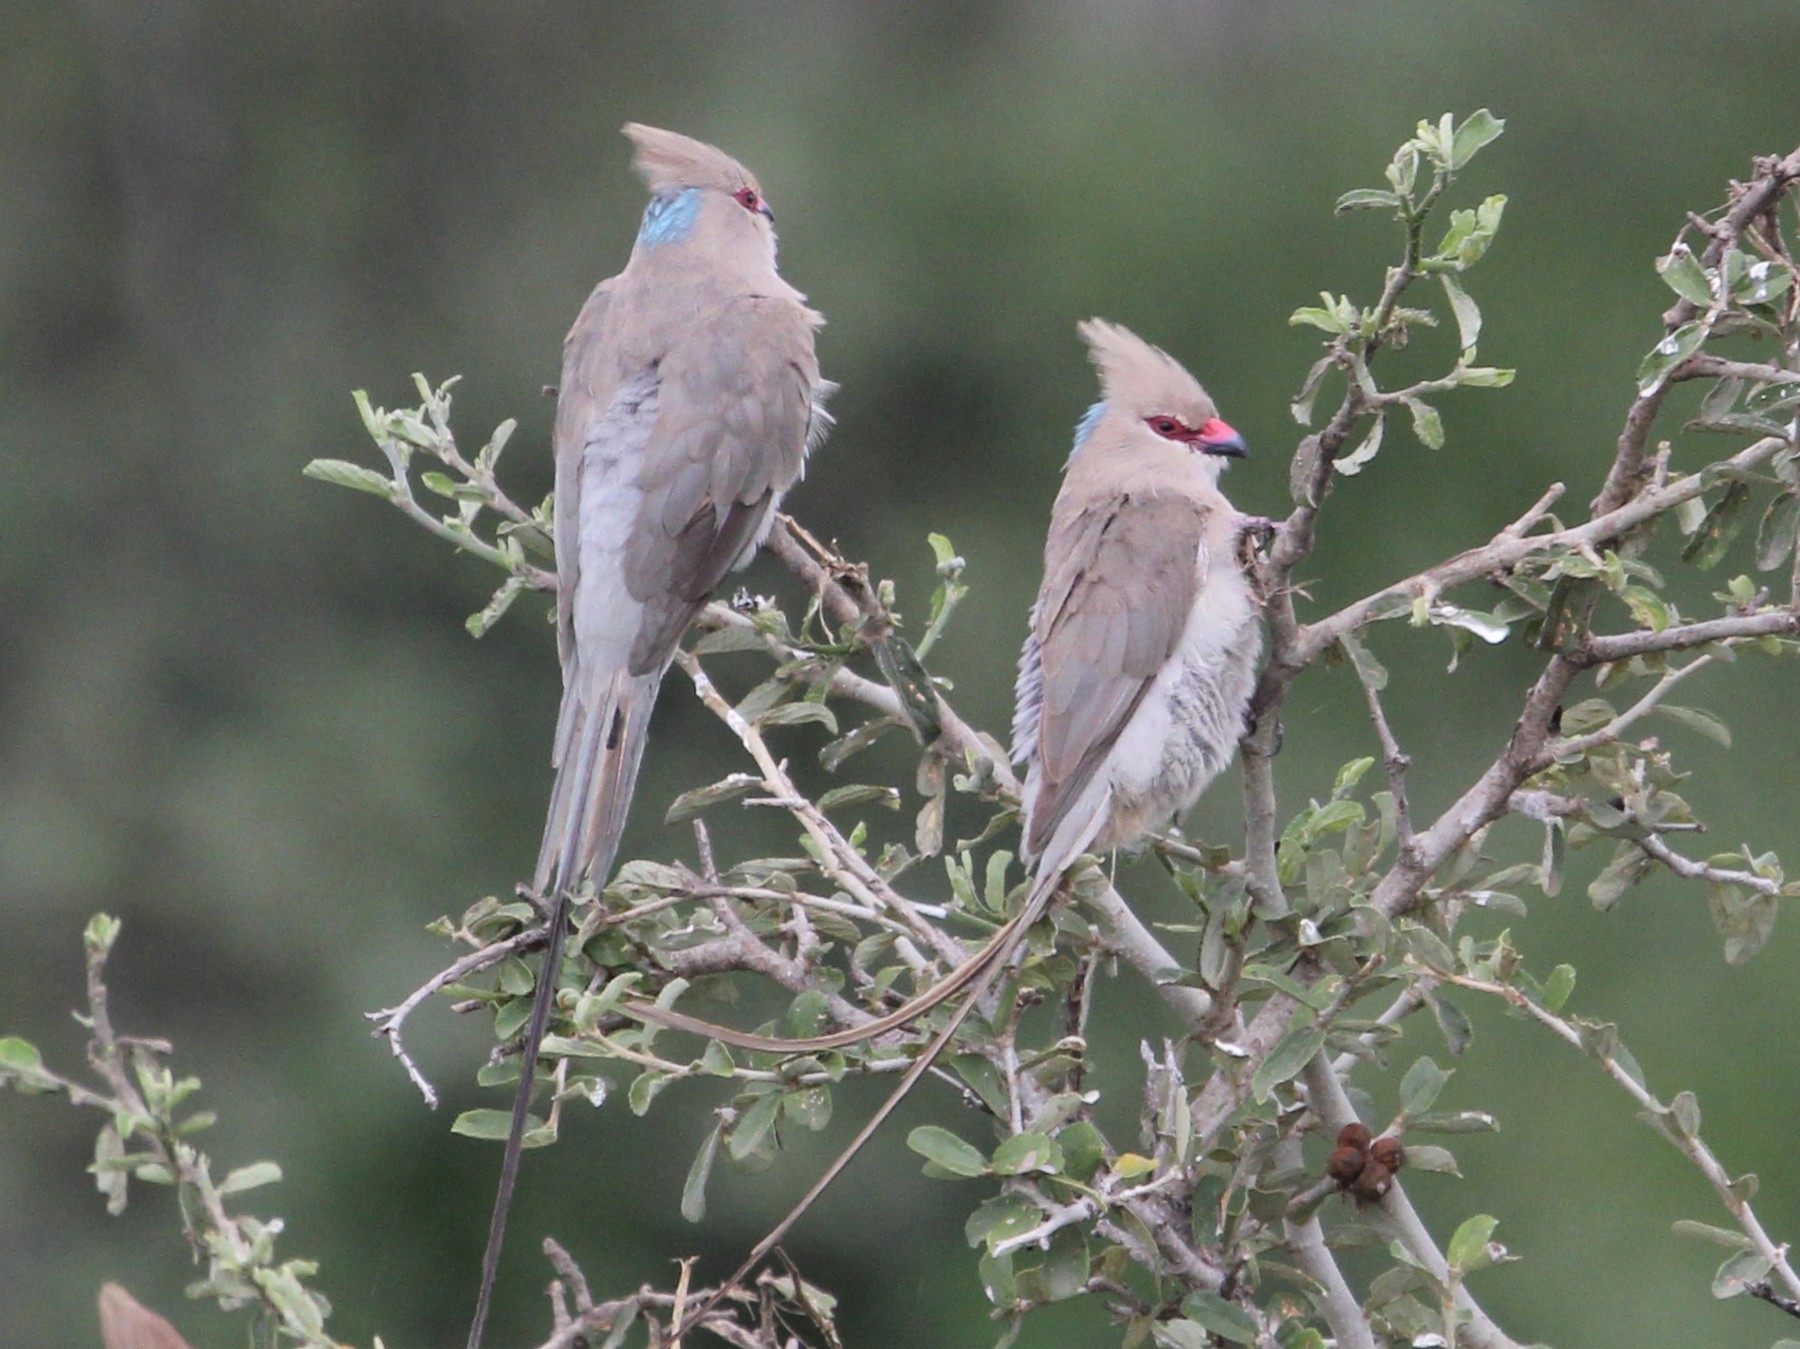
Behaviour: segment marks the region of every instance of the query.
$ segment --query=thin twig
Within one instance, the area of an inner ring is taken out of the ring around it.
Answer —
[[[402,1031],[406,1020],[428,998],[443,988],[495,963],[518,951],[540,945],[544,938],[543,930],[533,928],[480,948],[436,973],[396,1006],[363,1014],[377,1023],[371,1035],[387,1039],[394,1055],[400,1062],[430,1109],[436,1109],[439,1102],[435,1090],[417,1067],[404,1047]]]
[[[1439,971],[1442,981],[1500,999],[1545,1027],[1572,1046],[1593,1056],[1610,1079],[1661,1124],[1662,1131],[1705,1177],[1721,1203],[1763,1259],[1767,1261],[1792,1296],[1800,1299],[1800,1276],[1788,1261],[1788,1246],[1772,1241],[1746,1198],[1738,1193],[1733,1179],[1698,1134],[1685,1129],[1665,1105],[1649,1092],[1615,1055],[1590,1051],[1578,1027],[1510,985]]]

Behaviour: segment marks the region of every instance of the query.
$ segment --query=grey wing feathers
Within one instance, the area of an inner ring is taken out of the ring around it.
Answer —
[[[645,605],[644,621],[630,657],[633,673],[661,668],[699,606],[762,536],[775,503],[800,476],[809,439],[821,423],[814,399],[819,383],[807,313],[789,300],[748,296],[732,300],[710,323],[660,361],[659,422],[646,447],[641,480],[643,500],[625,549],[624,583],[631,596]]]
[[[1151,684],[1179,647],[1200,585],[1203,515],[1189,498],[1122,495],[1095,502],[1053,532],[1048,552],[1057,559],[1046,575],[1038,601],[1034,630],[1041,673],[1035,744],[1040,778],[1029,827],[1027,852],[1040,852],[1096,772]]]
[[[554,541],[559,581],[557,600],[559,656],[567,676],[574,644],[573,609],[580,550],[579,511],[581,475],[588,447],[607,434],[600,426],[615,405],[617,374],[608,367],[603,339],[612,282],[603,282],[593,290],[565,339],[555,429]],[[654,369],[637,372],[645,393],[654,388]],[[634,420],[639,412],[635,396],[624,400]],[[642,420],[646,431],[654,418],[653,407]],[[615,425],[611,434],[624,429]]]
[[[1028,613],[1028,630],[1020,653],[1015,684],[1015,706],[1012,733],[1011,761],[1018,765],[1026,763],[1036,754],[1038,739],[1038,721],[1042,710],[1043,678],[1041,652],[1036,629],[1039,606],[1035,601]]]

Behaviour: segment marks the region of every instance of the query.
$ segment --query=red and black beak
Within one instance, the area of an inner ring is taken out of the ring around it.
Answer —
[[[1246,443],[1237,431],[1219,417],[1212,417],[1200,427],[1195,438],[1197,444],[1203,452],[1226,457],[1246,457],[1248,452]]]

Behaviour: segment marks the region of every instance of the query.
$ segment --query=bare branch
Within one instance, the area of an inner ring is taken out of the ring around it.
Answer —
[[[1779,1276],[1790,1295],[1800,1299],[1800,1276],[1789,1262],[1787,1245],[1773,1242],[1754,1213],[1748,1199],[1739,1194],[1734,1181],[1699,1135],[1685,1126],[1672,1110],[1649,1092],[1615,1055],[1592,1051],[1577,1026],[1540,1005],[1516,987],[1490,981],[1440,972],[1443,981],[1497,998],[1546,1027],[1570,1045],[1593,1056],[1605,1073],[1647,1113],[1661,1132],[1702,1172],[1723,1206],[1751,1242],[1754,1249]]]
[[[394,1055],[400,1062],[430,1108],[436,1109],[439,1101],[435,1090],[416,1066],[404,1048],[402,1031],[408,1018],[425,1000],[445,987],[500,961],[513,953],[540,945],[544,938],[543,930],[533,928],[478,949],[435,974],[395,1007],[364,1013],[365,1017],[377,1023],[371,1034],[387,1039]]]
[[[1652,653],[1686,649],[1715,642],[1731,642],[1767,636],[1800,637],[1800,609],[1787,608],[1671,626],[1658,631],[1645,630],[1615,635],[1589,637],[1577,657],[1584,665],[1614,662]]]

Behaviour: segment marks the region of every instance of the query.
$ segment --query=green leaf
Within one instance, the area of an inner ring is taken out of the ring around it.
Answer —
[[[741,1161],[760,1150],[766,1142],[771,1141],[781,1101],[780,1093],[771,1091],[760,1096],[731,1124],[726,1148],[733,1160]]]
[[[1256,1319],[1246,1310],[1215,1293],[1197,1289],[1182,1300],[1183,1315],[1203,1326],[1214,1335],[1234,1343],[1254,1344],[1257,1334]]]
[[[685,1179],[680,1202],[680,1213],[686,1221],[696,1224],[704,1220],[706,1209],[706,1189],[721,1141],[722,1124],[714,1124],[697,1153]]]
[[[1025,1132],[1008,1138],[999,1144],[993,1155],[992,1166],[995,1173],[1003,1175],[1018,1175],[1030,1172],[1059,1173],[1063,1164],[1062,1151],[1057,1142],[1040,1132]]]
[[[825,1085],[802,1088],[782,1096],[782,1114],[811,1132],[818,1132],[828,1125],[831,1119],[833,1106],[831,1093]]]
[[[1461,349],[1465,354],[1472,353],[1477,345],[1482,325],[1482,319],[1479,307],[1463,288],[1452,272],[1439,273],[1439,279],[1457,324]]]
[[[658,1070],[648,1069],[634,1078],[627,1090],[627,1103],[633,1114],[642,1118],[647,1114],[656,1096],[675,1078],[672,1074]],[[734,1157],[743,1155],[734,1152]]]
[[[1684,547],[1680,556],[1700,570],[1710,569],[1720,561],[1744,523],[1743,509],[1750,497],[1750,488],[1741,481],[1733,480],[1728,482],[1722,495],[1709,509],[1700,526]]]
[[[44,1090],[48,1088],[48,1075],[43,1069],[41,1055],[34,1045],[19,1036],[0,1037],[0,1083],[11,1077],[17,1077],[22,1086]]]
[[[829,1018],[829,1001],[825,993],[819,988],[805,989],[794,998],[787,1011],[785,1021],[788,1033],[797,1038],[806,1038],[819,1034],[824,1030]]]
[[[391,499],[395,496],[396,488],[392,480],[378,472],[350,462],[332,459],[317,459],[308,463],[303,470],[303,476],[327,483]]]
[[[1800,533],[1800,497],[1790,492],[1784,492],[1774,498],[1761,520],[1757,535],[1755,565],[1758,570],[1767,571],[1784,566],[1795,550],[1796,538]]]
[[[1297,423],[1303,426],[1310,425],[1313,406],[1325,375],[1336,363],[1330,354],[1319,359],[1310,369],[1299,392],[1290,404],[1290,411]]]
[[[1466,1273],[1492,1263],[1486,1250],[1497,1226],[1497,1218],[1479,1213],[1463,1221],[1453,1233],[1446,1251],[1447,1260],[1453,1266]]]
[[[897,811],[901,804],[900,792],[893,787],[871,784],[849,784],[828,791],[818,799],[817,806],[822,812],[868,804],[878,804]]]
[[[1450,170],[1457,171],[1465,167],[1479,151],[1502,134],[1505,126],[1505,120],[1494,117],[1488,109],[1482,108],[1474,112],[1456,128],[1450,146]]]
[[[1621,844],[1608,864],[1588,887],[1588,897],[1595,908],[1602,911],[1610,910],[1618,901],[1652,866],[1651,859],[1634,844],[1628,841]]]
[[[515,574],[507,579],[494,593],[488,604],[481,610],[465,619],[465,628],[474,638],[482,638],[503,617],[517,597],[527,589],[527,582],[523,576]]]
[[[1042,1216],[1038,1209],[1018,1193],[1003,1193],[987,1200],[970,1215],[965,1224],[965,1237],[970,1247],[985,1245],[989,1252],[1000,1242],[1028,1231],[1040,1224]]]
[[[674,892],[682,890],[686,883],[683,874],[674,867],[644,859],[634,859],[620,867],[610,889],[618,887],[639,886],[663,892]],[[532,987],[528,980],[522,992]]]
[[[1709,909],[1715,925],[1725,940],[1725,955],[1728,963],[1734,965],[1745,963],[1765,945],[1770,937],[1778,906],[1773,896],[1752,892],[1733,884],[1714,882],[1707,887]]]
[[[1347,632],[1339,638],[1338,643],[1360,679],[1365,686],[1377,692],[1387,688],[1388,672],[1358,635]]]
[[[1664,337],[1646,356],[1640,366],[1637,377],[1637,389],[1640,396],[1653,392],[1673,369],[1699,350],[1707,335],[1707,326],[1697,319],[1684,324]]]
[[[1435,933],[1415,922],[1406,921],[1397,928],[1397,934],[1406,955],[1414,962],[1435,972],[1454,973],[1458,964],[1445,941]]]
[[[930,744],[942,731],[937,696],[929,675],[911,646],[897,633],[888,633],[873,644],[872,653],[884,678],[900,698],[903,710],[921,743]]]
[[[978,1053],[957,1054],[949,1059],[948,1065],[981,1100],[995,1117],[1004,1118],[1008,1115],[1010,1100],[998,1070],[988,1058]]]
[[[951,1176],[970,1179],[985,1174],[988,1168],[986,1159],[979,1150],[948,1130],[936,1125],[917,1126],[908,1136],[907,1143],[910,1148]]]
[[[124,1154],[124,1147],[117,1128],[111,1121],[99,1130],[95,1145],[93,1170],[97,1191],[106,1198],[106,1209],[110,1216],[117,1216],[125,1211],[129,1200],[129,1175],[120,1167]]]
[[[1073,1180],[1086,1185],[1104,1162],[1105,1138],[1095,1126],[1087,1121],[1077,1121],[1065,1127],[1056,1137],[1063,1152],[1063,1172]]]
[[[1266,1101],[1275,1087],[1296,1077],[1323,1047],[1325,1040],[1325,1031],[1315,1024],[1289,1030],[1252,1074],[1252,1094],[1258,1103]]]
[[[1472,1024],[1467,1016],[1458,1005],[1443,995],[1440,990],[1429,995],[1427,1001],[1446,1043],[1446,1050],[1453,1057],[1458,1057],[1465,1051],[1472,1037]]]
[[[1401,203],[1399,195],[1393,191],[1377,189],[1357,189],[1344,193],[1334,205],[1334,214],[1344,214],[1355,210],[1374,209],[1397,209]]]
[[[1669,253],[1657,259],[1656,268],[1659,275],[1677,295],[1704,309],[1712,304],[1714,298],[1707,274],[1686,244],[1677,242]]]
[[[1500,225],[1507,200],[1502,194],[1489,197],[1475,210],[1456,210],[1451,213],[1449,225],[1436,253],[1427,262],[1435,270],[1447,269],[1462,272],[1477,264],[1491,245]]]
[[[1417,399],[1407,399],[1407,405],[1412,417],[1412,425],[1415,436],[1426,448],[1434,450],[1441,449],[1445,442],[1445,438],[1441,418],[1436,409]]]
[[[1676,721],[1728,749],[1732,743],[1731,733],[1725,723],[1713,714],[1701,709],[1659,703],[1653,710]]]
[[[1292,312],[1288,321],[1291,326],[1312,326],[1332,335],[1345,335],[1354,330],[1358,317],[1357,310],[1347,297],[1334,297],[1328,292],[1321,292],[1323,307],[1301,307]]]
[[[1743,390],[1744,380],[1733,377],[1724,377],[1717,380],[1703,398],[1698,419],[1702,423],[1715,421],[1731,412]],[[1769,386],[1757,386],[1765,390]],[[1692,531],[1684,529],[1683,533]]]
[[[1672,614],[1666,602],[1658,593],[1647,586],[1627,583],[1618,593],[1619,597],[1629,608],[1635,621],[1641,626],[1659,633],[1668,627],[1672,619]]]
[[[509,1137],[512,1112],[498,1109],[473,1109],[462,1113],[452,1124],[451,1132],[468,1137],[493,1141],[504,1141]],[[536,1115],[528,1115],[522,1146],[528,1148],[546,1145],[555,1139]]]
[[[1701,1113],[1697,1098],[1693,1092],[1683,1090],[1669,1103],[1669,1113],[1682,1132],[1689,1136],[1697,1135],[1701,1126]]]
[[[429,490],[439,496],[452,500],[467,500],[484,501],[489,498],[488,492],[477,484],[456,481],[442,472],[428,471],[421,474],[420,481]]]
[[[1490,612],[1467,609],[1445,602],[1431,604],[1427,612],[1431,623],[1468,631],[1489,645],[1496,645],[1505,641],[1510,634],[1508,625]]]
[[[1724,1299],[1741,1295],[1745,1292],[1745,1285],[1764,1282],[1771,1269],[1770,1261],[1753,1251],[1742,1251],[1728,1258],[1716,1271],[1712,1285],[1712,1292],[1715,1298]]]
[[[1351,454],[1335,459],[1333,469],[1346,476],[1356,476],[1379,453],[1384,435],[1386,408],[1376,410],[1371,428],[1360,445]]]
[[[756,720],[758,725],[765,728],[816,722],[824,725],[831,734],[836,735],[838,731],[838,723],[834,712],[822,703],[801,701],[778,705],[761,714]]]
[[[1674,1234],[1708,1241],[1737,1250],[1750,1250],[1755,1248],[1750,1238],[1740,1231],[1726,1229],[1693,1220],[1684,1219],[1673,1222],[1671,1230]]]
[[[1054,1234],[1049,1252],[1038,1272],[1047,1301],[1059,1301],[1074,1297],[1085,1291],[1089,1279],[1091,1265],[1086,1236],[1079,1226],[1069,1226]]]
[[[724,1078],[728,1078],[734,1075],[736,1065],[729,1048],[722,1042],[715,1040],[709,1040],[697,1064],[699,1070],[709,1075]]]
[[[897,718],[881,717],[862,724],[840,738],[829,743],[820,750],[819,756],[822,766],[828,771],[835,773],[849,758],[871,746],[884,735],[902,724]]]
[[[1754,386],[1745,403],[1746,410],[1765,414],[1788,408],[1800,401],[1800,376],[1789,374],[1779,381]]]
[[[1406,1124],[1407,1135],[1424,1134],[1460,1135],[1498,1131],[1499,1125],[1494,1116],[1480,1111],[1462,1111],[1442,1114],[1430,1113],[1409,1117]]]
[[[1346,762],[1339,769],[1335,779],[1332,794],[1334,799],[1343,797],[1350,793],[1375,763],[1374,756],[1364,756]],[[1382,682],[1376,685],[1377,688],[1385,687],[1385,670],[1381,671]]]
[[[1565,1005],[1576,984],[1576,971],[1572,965],[1562,964],[1556,967],[1544,982],[1541,993],[1541,1004],[1547,1011],[1558,1012]]]
[[[1307,814],[1303,831],[1304,840],[1309,844],[1329,833],[1343,830],[1364,820],[1367,814],[1366,809],[1361,803],[1354,800],[1341,798],[1330,801]]]
[[[1508,368],[1459,366],[1454,374],[1460,386],[1484,388],[1497,388],[1509,386],[1515,378],[1516,370]]]
[[[759,787],[760,779],[748,773],[736,773],[718,782],[682,793],[670,805],[665,814],[664,824],[674,824],[699,815],[713,806],[738,798]]]
[[[703,634],[692,645],[691,654],[698,656],[746,651],[761,651],[765,649],[765,637],[755,626],[731,624]]]
[[[1406,1149],[1406,1165],[1413,1170],[1456,1176],[1461,1174],[1453,1156],[1447,1149],[1432,1145],[1408,1145]]]
[[[274,1162],[264,1161],[233,1169],[218,1186],[219,1194],[224,1195],[244,1192],[267,1184],[278,1183],[283,1179],[280,1166]]]
[[[1420,1056],[1408,1069],[1400,1085],[1400,1108],[1408,1115],[1420,1114],[1430,1108],[1453,1073],[1440,1068],[1429,1056]]]
[[[1151,1331],[1155,1344],[1161,1349],[1212,1349],[1215,1342],[1209,1329],[1195,1321],[1184,1319],[1153,1322]]]
[[[1763,258],[1751,261],[1736,249],[1727,258],[1727,271],[1733,299],[1744,305],[1766,304],[1785,293],[1792,285],[1792,273],[1785,267],[1778,267],[1771,259]]]

